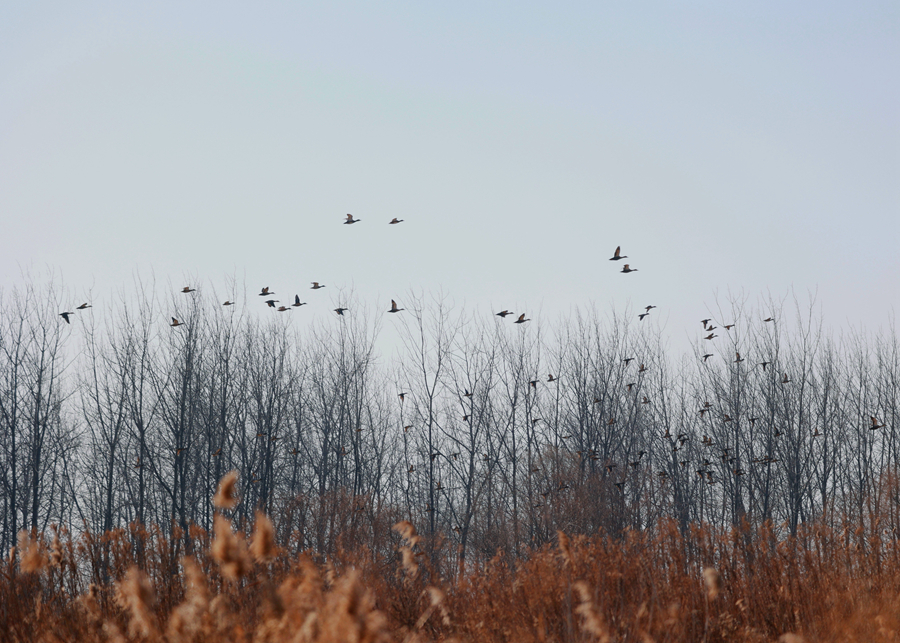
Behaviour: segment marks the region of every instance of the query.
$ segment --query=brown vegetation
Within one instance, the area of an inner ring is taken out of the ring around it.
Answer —
[[[697,526],[684,533],[665,520],[653,534],[627,530],[617,537],[557,535],[557,541],[516,560],[500,552],[490,561],[466,569],[451,580],[437,572],[447,551],[429,551],[411,523],[401,522],[394,527],[392,556],[377,555],[365,547],[346,543],[331,557],[276,548],[270,520],[258,512],[250,544],[225,516],[217,516],[214,537],[196,526],[189,531],[193,554],[174,562],[162,532],[137,526],[97,536],[87,532],[76,538],[64,532],[50,540],[23,532],[3,567],[0,582],[0,627],[6,639],[17,641],[523,641],[895,641],[900,624],[900,548],[896,539],[884,539],[881,527],[835,530],[822,526],[806,526],[794,537],[779,539],[771,527],[720,530]],[[107,583],[100,560],[109,560]]]

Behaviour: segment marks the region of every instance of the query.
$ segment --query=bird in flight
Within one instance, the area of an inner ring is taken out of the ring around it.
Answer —
[[[294,307],[298,307],[304,305],[306,305],[306,302],[300,302],[299,295],[295,295],[295,299],[293,304],[291,305]]]
[[[87,303],[83,303],[82,305],[76,307],[76,310],[83,310],[92,307],[91,305]]]
[[[614,256],[610,258],[610,260],[615,261],[626,258],[628,257],[620,255],[621,249],[620,245],[619,247],[618,245],[614,253]]]
[[[229,306],[233,305],[233,302],[229,301],[231,300],[227,300],[221,305],[225,306]]]
[[[175,327],[182,325],[183,325],[183,322],[181,322],[177,319],[173,317],[172,316],[172,321],[170,325],[170,326]]]
[[[344,220],[344,224],[353,224],[361,220],[357,219],[354,219],[352,214],[347,214],[346,217],[347,217],[345,221]]]
[[[658,307],[654,305],[649,305],[645,307],[645,311],[649,313],[650,310]]]
[[[702,357],[705,363],[707,361],[709,357],[713,356],[713,354],[704,354]]]
[[[773,322],[775,321],[773,317],[769,317],[763,320],[765,322]]]
[[[513,323],[520,324],[527,322],[532,320],[525,318],[525,314],[521,314],[517,320]]]
[[[279,300],[276,300],[270,299],[265,301],[265,302],[269,307],[276,308],[275,303],[279,303]]]
[[[289,311],[290,309],[284,306],[279,306],[277,309],[278,312],[282,312]]]
[[[188,286],[185,286],[182,290],[181,292],[184,293],[188,293],[196,291]]]
[[[404,221],[404,220],[397,219],[395,216],[389,223],[390,224],[397,224]]]
[[[765,371],[768,364],[770,364],[770,362],[769,361],[765,361],[758,364],[763,367],[764,372]]]
[[[731,331],[729,330],[735,326],[735,324],[733,323],[728,325],[723,326],[725,329]]]
[[[260,291],[259,296],[267,296],[277,294],[272,291],[270,291],[269,287],[262,287],[261,292]]]
[[[707,340],[711,340],[714,338],[719,336],[714,334],[715,333],[711,333],[707,336],[703,338]]]
[[[339,307],[333,310],[338,314],[338,315],[343,316],[344,312],[345,311],[349,308]]]
[[[319,282],[311,282],[312,284],[311,289],[318,289],[323,288],[326,286],[324,284],[320,285]]]
[[[783,384],[789,383],[792,381],[788,376],[786,373],[784,373],[783,378],[781,382]]]
[[[508,315],[514,314],[512,311],[504,310],[496,314],[496,316],[501,316],[499,317],[504,318]]]
[[[630,264],[625,264],[623,269],[619,272],[625,273],[627,273],[626,274],[631,272],[638,271],[637,269],[631,269],[629,265]]]
[[[402,308],[398,308],[396,302],[393,300],[391,300],[391,308],[387,312],[391,313],[395,313],[405,309]]]
[[[643,313],[639,314],[639,320],[642,321],[643,321],[643,319],[651,313],[648,312]]]
[[[735,363],[739,363],[745,360],[743,358],[742,359],[739,352],[736,352],[736,356]]]
[[[63,312],[59,314],[65,321],[67,324],[70,323],[69,316],[74,314],[74,312]]]

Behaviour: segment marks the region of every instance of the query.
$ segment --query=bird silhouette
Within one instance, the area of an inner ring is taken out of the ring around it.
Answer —
[[[333,310],[338,314],[338,315],[343,316],[344,312],[345,311],[349,308],[339,307]]]
[[[883,423],[879,424],[878,420],[876,416],[870,416],[871,423],[870,430],[876,430],[884,427],[886,425]]]
[[[719,336],[714,334],[715,333],[710,333],[709,335],[702,339],[711,340],[714,338]]]
[[[781,382],[783,384],[789,383],[792,381],[788,376],[786,373],[784,373],[783,378]]]
[[[765,322],[773,322],[775,321],[773,317],[769,317],[763,320]]]
[[[759,363],[763,368],[764,372],[765,371],[768,364],[771,362],[765,361]]]
[[[389,223],[390,224],[397,224],[404,221],[404,220],[397,219],[395,216]]]
[[[91,305],[87,303],[84,303],[79,306],[76,307],[76,310],[83,310],[92,307]]]
[[[614,253],[613,257],[610,258],[610,260],[615,261],[626,258],[628,257],[620,255],[621,249],[620,245],[619,247],[618,245]]]
[[[654,305],[649,305],[645,307],[645,311],[649,313],[650,310],[658,307]]]
[[[233,302],[229,301],[231,300],[227,300],[221,305],[225,306],[229,306],[233,305]]]
[[[63,312],[59,314],[65,321],[68,325],[70,323],[69,316],[74,314],[74,312]]]
[[[182,291],[180,292],[185,293],[195,292],[195,289],[190,288],[189,286],[185,286],[182,290]]]
[[[621,360],[626,364],[624,365],[628,366],[630,362],[634,360],[636,358],[630,357],[628,357]]]
[[[402,404],[404,402],[406,393],[404,392],[402,392],[398,394],[399,399]]]
[[[733,323],[722,327],[730,331],[730,329],[734,327],[736,325]]]
[[[704,354],[702,357],[705,363],[707,361],[709,357],[713,356],[713,354]]]
[[[647,370],[648,370],[643,363],[641,363],[638,372],[640,373],[644,372]]]
[[[743,358],[742,359],[739,352],[736,352],[736,356],[735,363],[739,363],[745,360]]]
[[[496,316],[501,316],[499,317],[504,318],[508,315],[514,314],[513,312],[506,310],[504,310],[496,314]]]
[[[283,306],[279,306],[277,309],[278,312],[283,312],[290,311],[290,308]]]
[[[173,317],[172,316],[172,321],[170,325],[170,326],[175,327],[182,325],[183,325],[183,322],[181,322],[177,319]]]
[[[353,224],[361,220],[357,219],[354,219],[352,214],[347,214],[346,217],[347,217],[345,221],[344,220],[344,224]]]
[[[707,324],[712,320],[708,318],[706,319],[701,320],[701,322],[704,328],[706,328]]]
[[[401,308],[398,308],[396,302],[393,300],[391,300],[391,308],[386,312],[392,313],[396,313],[405,309]]]
[[[265,302],[269,307],[276,308],[275,303],[279,303],[280,300],[276,300],[270,299],[265,301]]]
[[[513,323],[520,324],[527,322],[532,320],[525,318],[525,314],[521,314],[517,320]]]
[[[295,295],[295,299],[293,304],[291,305],[294,307],[298,307],[304,305],[306,305],[306,302],[301,302],[299,296],[300,295]]]
[[[631,269],[629,265],[630,264],[625,264],[623,268],[620,272],[624,273],[628,273],[638,271],[637,269]]]
[[[651,313],[648,312],[643,313],[639,314],[639,320],[642,321],[643,321],[643,319]]]
[[[324,284],[320,285],[319,282],[311,282],[312,284],[311,289],[318,289],[323,288],[326,286]]]
[[[558,381],[556,380],[558,379],[554,377],[553,374],[549,374],[548,377],[547,381],[550,382]]]
[[[273,292],[275,291],[270,291],[269,287],[262,287],[261,292],[260,291],[259,296],[267,296],[277,294]]]

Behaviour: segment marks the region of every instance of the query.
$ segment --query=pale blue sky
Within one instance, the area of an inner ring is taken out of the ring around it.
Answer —
[[[676,341],[695,334],[716,293],[742,292],[751,298],[815,290],[829,325],[883,327],[900,305],[900,15],[897,2],[630,3],[604,7],[596,3],[331,3],[206,3],[34,2],[0,6],[0,286],[7,288],[20,279],[20,267],[57,268],[69,288],[101,294],[128,284],[135,269],[180,286],[188,274],[220,289],[229,275],[311,301],[310,280],[354,287],[358,296],[388,303],[413,288],[443,292],[468,305],[543,312],[547,321],[576,305],[660,306],[654,314]],[[623,276],[608,258],[619,243],[637,273]],[[327,294],[304,315],[329,314]],[[352,227],[340,223],[348,211],[362,220]]]

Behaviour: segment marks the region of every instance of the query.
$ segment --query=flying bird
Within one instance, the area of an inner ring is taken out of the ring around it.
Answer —
[[[361,220],[357,219],[354,219],[352,214],[347,214],[346,217],[347,217],[345,221],[344,220],[344,224],[353,224]]]
[[[639,320],[642,321],[643,321],[643,319],[651,313],[648,312],[644,312],[646,313],[639,314]]]
[[[532,320],[525,318],[525,314],[521,314],[517,320],[513,323],[520,324],[527,322]]]
[[[291,311],[289,310],[291,309],[284,306],[279,306],[277,309],[278,313],[279,312]]]
[[[775,321],[773,317],[769,317],[763,320],[765,322],[773,322]]]
[[[184,293],[188,293],[196,291],[188,286],[185,286],[182,290],[181,292]]]
[[[625,273],[627,273],[626,274],[631,272],[638,271],[637,269],[631,269],[629,265],[630,264],[625,264],[623,269],[619,272]]]
[[[504,318],[508,315],[514,314],[512,311],[504,310],[496,314],[496,316],[501,316],[499,317]]]
[[[59,314],[65,321],[67,324],[70,323],[69,316],[74,314],[74,312],[63,312]]]
[[[707,361],[709,357],[713,356],[713,354],[704,354],[702,357],[705,363]]]
[[[783,378],[781,382],[783,384],[789,383],[792,381],[788,376],[786,373],[784,373]]]
[[[272,291],[270,291],[269,287],[264,287],[259,294],[259,296],[267,296],[277,294]]]
[[[714,338],[719,336],[714,334],[715,333],[710,333],[709,335],[702,339],[711,340]]]
[[[320,285],[319,282],[311,282],[312,284],[311,289],[318,289],[323,288],[326,286],[324,284]]]
[[[391,308],[386,312],[392,313],[396,313],[405,309],[401,308],[398,308],[396,302],[393,300],[391,300]]]
[[[654,305],[649,305],[645,307],[645,311],[649,313],[650,310],[658,307]]]
[[[745,360],[743,358],[742,359],[739,352],[736,352],[736,356],[735,363],[739,363]]]
[[[82,305],[76,307],[76,310],[83,310],[92,307],[91,305],[87,303],[83,303]]]
[[[404,220],[397,219],[395,216],[389,223],[390,224],[397,224],[404,221]]]
[[[275,303],[279,303],[279,300],[276,300],[270,299],[265,301],[265,302],[269,307],[276,308]]]
[[[614,253],[614,256],[610,258],[610,260],[615,261],[626,258],[628,257],[620,255],[621,249],[620,245],[619,247],[618,245]]]
[[[338,314],[338,315],[343,316],[344,312],[345,311],[349,308],[339,307],[333,310]]]
[[[704,328],[706,328],[707,324],[712,320],[708,318],[707,319],[701,320],[701,322]]]
[[[172,316],[172,321],[170,325],[170,326],[175,327],[182,325],[184,324],[177,319],[173,317]]]
[[[233,302],[229,301],[231,300],[227,300],[221,305],[225,306],[229,306],[233,305]]]
[[[306,305],[306,302],[301,302],[299,296],[300,295],[295,295],[295,299],[293,304],[291,305],[294,307],[298,307],[304,305]]]

